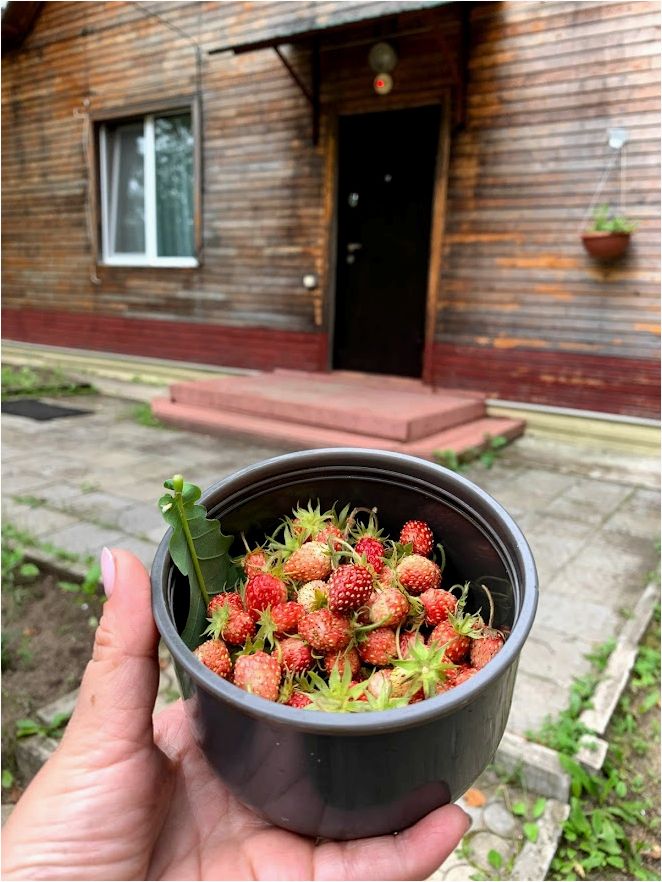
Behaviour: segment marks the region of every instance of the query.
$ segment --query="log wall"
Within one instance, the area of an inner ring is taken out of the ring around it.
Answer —
[[[201,361],[259,367],[281,365],[326,369],[328,330],[332,316],[329,230],[333,217],[334,118],[341,113],[439,101],[461,70],[460,3],[390,19],[409,35],[398,39],[397,89],[385,100],[370,94],[366,51],[384,24],[360,24],[322,40],[322,134],[317,148],[310,145],[310,106],[271,49],[239,56],[208,56],[214,46],[268,37],[305,16],[327,17],[397,11],[401,3],[150,3],[151,16],[138,3],[47,3],[22,47],[3,57],[3,334],[7,337]],[[658,411],[659,203],[659,8],[645,2],[513,2],[472,4],[465,125],[453,134],[432,369],[436,383],[482,389],[503,398],[650,416]],[[194,269],[111,268],[100,265],[95,254],[96,229],[91,204],[96,185],[88,162],[94,129],[90,116],[177,95],[192,95],[202,82],[203,248],[201,265]],[[640,222],[628,256],[611,270],[596,266],[582,251],[577,232],[607,157],[606,129],[626,125],[632,138],[627,148],[628,211]],[[285,50],[303,79],[310,77],[310,51]],[[300,283],[307,272],[318,272],[321,287],[311,295]],[[441,24],[441,42],[424,27],[432,18]],[[201,46],[201,79],[197,80],[195,47],[186,33]]]

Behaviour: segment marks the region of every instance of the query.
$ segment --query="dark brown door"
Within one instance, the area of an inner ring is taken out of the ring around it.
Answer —
[[[339,121],[339,168],[336,297],[333,352],[333,367],[337,369],[420,377],[422,372],[432,204],[441,108],[437,106],[341,117]]]

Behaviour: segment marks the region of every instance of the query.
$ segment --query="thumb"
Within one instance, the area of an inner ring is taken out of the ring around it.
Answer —
[[[136,747],[153,744],[152,715],[158,687],[159,670],[157,657],[158,635],[152,615],[149,577],[144,567],[135,555],[124,550],[103,548],[101,564],[104,587],[108,598],[96,633],[93,654],[84,674],[76,707],[65,736],[78,744],[82,741],[103,744],[106,751],[113,742],[131,743]]]

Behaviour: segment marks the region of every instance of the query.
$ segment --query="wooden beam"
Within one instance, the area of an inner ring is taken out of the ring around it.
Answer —
[[[434,344],[442,270],[444,239],[446,216],[451,134],[451,103],[449,90],[442,96],[442,113],[435,173],[430,252],[428,275],[424,354],[423,359],[423,381],[432,385],[434,378]]]

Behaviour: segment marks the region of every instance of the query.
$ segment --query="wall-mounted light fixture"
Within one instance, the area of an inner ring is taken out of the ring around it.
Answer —
[[[372,46],[369,53],[368,59],[370,66],[375,73],[373,81],[373,87],[375,92],[380,95],[386,95],[393,89],[393,79],[391,74],[398,62],[398,58],[397,54],[391,45],[385,42],[379,42]]]

